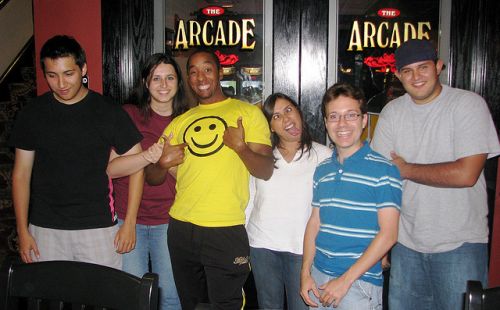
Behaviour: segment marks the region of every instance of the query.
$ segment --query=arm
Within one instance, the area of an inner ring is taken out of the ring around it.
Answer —
[[[12,176],[12,192],[15,215],[16,215],[16,223],[19,242],[19,250],[21,258],[25,263],[29,263],[33,262],[31,255],[31,251],[33,251],[36,257],[39,257],[39,251],[36,242],[28,230],[28,213],[30,197],[30,185],[35,152],[18,149],[16,149],[15,160]]]
[[[303,256],[302,268],[301,270],[300,293],[302,297],[306,304],[310,306],[317,307],[318,305],[314,302],[313,302],[309,296],[309,291],[312,290],[314,295],[318,298],[320,297],[318,289],[316,284],[313,279],[311,275],[311,266],[312,266],[315,254],[315,242],[320,226],[319,208],[313,207],[312,212],[307,224],[304,237]]]
[[[141,169],[130,176],[129,181],[128,201],[126,214],[123,225],[119,229],[115,237],[114,244],[115,248],[118,253],[125,253],[134,249],[136,240],[135,229],[137,215],[142,195],[144,180],[144,171]],[[133,156],[136,154],[140,154],[141,150],[140,144],[136,144],[126,153],[120,157],[128,157]]]
[[[165,142],[163,146],[162,154],[158,161],[154,164],[148,165],[145,170],[146,177],[146,181],[150,186],[158,185],[162,184],[165,180],[167,173],[171,173],[175,178],[176,176],[177,166],[184,162],[185,154],[185,150],[186,144],[184,143],[173,145],[169,144],[172,137],[171,133],[169,137],[163,136]]]
[[[417,164],[407,163],[404,159],[391,151],[392,162],[400,169],[401,178],[410,180],[414,182],[430,186],[439,187],[455,188],[470,187],[475,185],[484,167],[485,162],[487,158],[487,154],[479,154],[461,158],[455,161],[431,164]]]
[[[389,207],[378,211],[378,219],[380,230],[361,257],[341,276],[322,285],[320,288],[324,290],[320,298],[320,302],[324,305],[332,305],[337,306],[355,281],[380,260],[390,249],[396,243],[397,239],[399,216],[399,210]]]
[[[228,127],[224,133],[224,137],[223,138],[224,144],[236,152],[252,176],[261,179],[268,180],[272,175],[274,167],[274,163],[272,155],[272,147],[263,144],[253,143],[245,143],[244,139],[245,137],[244,128],[242,124],[242,118],[240,117],[237,121],[237,127]]]
[[[132,155],[120,156],[113,150],[111,152],[109,161],[107,169],[107,173],[110,178],[117,178],[127,176],[139,171],[151,163],[156,163],[159,159],[162,153],[162,145],[158,143],[155,143],[148,148],[148,149]]]

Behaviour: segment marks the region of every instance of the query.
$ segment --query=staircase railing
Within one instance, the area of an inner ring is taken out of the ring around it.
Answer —
[[[9,1],[10,0],[0,0],[0,9],[2,9]]]
[[[30,37],[26,43],[20,51],[16,56],[12,62],[5,71],[0,77],[0,86],[16,66],[22,57],[26,52],[30,50],[31,47],[34,42],[34,36]],[[7,0],[0,0],[0,10],[4,4],[4,2],[9,1]]]

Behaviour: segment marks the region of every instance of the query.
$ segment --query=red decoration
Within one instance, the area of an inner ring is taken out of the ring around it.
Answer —
[[[216,52],[215,50],[215,55],[218,57],[220,64],[224,66],[228,65],[232,65],[239,61],[239,57],[235,54],[231,54],[225,55],[227,54],[222,54],[218,49]]]
[[[390,8],[381,8],[383,9],[379,9],[377,13],[378,15],[379,16],[383,18],[394,18],[399,16],[400,15],[400,11],[398,9]]]
[[[224,8],[216,6],[210,6],[202,9],[202,13],[207,16],[213,17],[222,15],[223,13],[224,15]]]
[[[372,68],[379,68],[378,72],[389,72],[389,69],[393,74],[396,70],[395,63],[395,58],[393,53],[389,54],[385,53],[382,56],[378,57],[369,56],[364,59],[364,63],[368,66]]]

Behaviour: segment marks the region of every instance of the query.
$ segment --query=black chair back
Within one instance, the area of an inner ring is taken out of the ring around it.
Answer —
[[[4,295],[0,301],[0,309],[10,310],[21,309],[88,309],[99,310],[104,309],[127,310],[156,310],[158,305],[158,275],[153,273],[146,273],[141,279],[125,272],[108,267],[89,263],[70,261],[49,261],[27,264],[16,262],[7,263],[2,272],[2,277],[6,287],[0,294]]]
[[[500,287],[490,288],[483,289],[482,285],[480,281],[467,281],[467,287],[465,297],[465,310],[496,310],[500,309]]]

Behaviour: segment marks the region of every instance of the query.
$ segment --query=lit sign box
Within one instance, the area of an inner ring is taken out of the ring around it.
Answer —
[[[229,47],[238,46],[243,50],[252,50],[255,48],[254,31],[256,24],[254,18],[243,18],[239,20],[226,19],[208,19],[204,21],[192,20],[179,20],[176,29],[176,36],[174,49],[188,49],[192,47],[202,46],[209,47]],[[225,11],[224,8],[212,6],[201,9],[204,16],[211,17],[218,17],[223,15]]]

